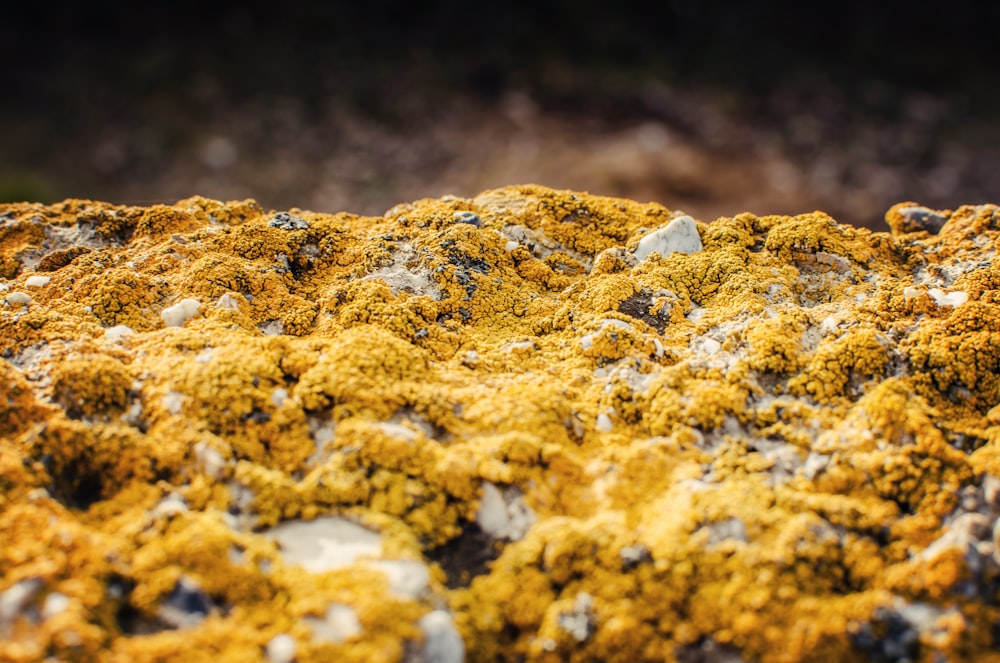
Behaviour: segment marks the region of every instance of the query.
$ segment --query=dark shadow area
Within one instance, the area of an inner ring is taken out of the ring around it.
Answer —
[[[823,209],[843,221],[876,226],[888,205],[905,199],[939,208],[1000,199],[1000,91],[993,62],[1000,9],[973,5],[845,2],[824,5],[706,1],[585,3],[561,0],[474,6],[452,0],[411,3],[377,0],[361,3],[69,3],[21,4],[1,25],[0,200],[90,198],[126,203],[171,202],[195,194],[224,199],[255,197],[267,208],[297,207],[379,214],[399,201],[451,193],[468,197],[486,188],[528,182],[656,201],[706,220],[743,211],[789,213]]]

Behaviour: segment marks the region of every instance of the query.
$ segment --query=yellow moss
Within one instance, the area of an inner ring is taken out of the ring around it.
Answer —
[[[751,345],[752,354],[748,361],[749,367],[755,370],[783,374],[788,374],[796,371],[801,367],[802,355],[799,339],[809,323],[808,318],[799,312],[787,312],[753,326],[747,333],[746,340]]]
[[[129,393],[133,380],[126,367],[121,362],[106,356],[97,356],[64,362],[54,367],[52,373],[52,399],[64,409],[69,417],[75,418],[103,416],[106,420],[109,415],[120,414],[128,405]]]
[[[865,636],[890,637],[884,614],[918,603],[941,613],[931,629],[920,630],[918,659],[985,660],[1000,613],[988,598],[997,570],[986,534],[974,540],[979,572],[961,547],[936,545],[966,513],[985,511],[1000,473],[1000,269],[987,261],[1000,240],[997,207],[986,205],[939,212],[948,221],[938,234],[907,227],[899,207],[889,211],[894,236],[840,226],[820,212],[793,217],[740,215],[697,226],[704,249],[636,262],[630,250],[676,215],[655,205],[526,186],[399,205],[380,219],[292,210],[308,227],[282,228],[252,200],[226,203],[194,197],[172,206],[118,207],[88,201],[0,206],[11,220],[0,235],[0,286],[32,295],[29,305],[0,305],[0,541],[0,593],[23,581],[42,582],[24,616],[0,626],[0,659],[264,660],[266,643],[282,633],[295,639],[297,660],[394,661],[419,654],[422,615],[447,609],[464,639],[468,660],[588,661],[688,660],[707,643],[756,661],[865,660]],[[426,563],[430,587],[416,598],[393,595],[387,575],[364,561],[319,574],[288,564],[264,530],[280,522],[344,516],[381,534],[384,558]],[[204,620],[184,629],[137,634],[135,625],[154,624],[181,576],[192,579],[216,606]],[[340,643],[315,641],[306,618],[321,619],[332,602],[352,608],[362,631]],[[180,327],[163,328],[162,309],[187,297],[201,302],[200,314]],[[505,514],[517,535],[491,540],[476,524]],[[46,244],[48,227],[86,230],[87,242]],[[69,597],[68,610],[44,619],[33,618],[52,591]],[[930,288],[968,294],[958,306],[936,302]],[[43,288],[26,285],[31,266],[53,279]],[[105,329],[126,324],[135,334],[116,341]]]
[[[837,339],[824,341],[813,354],[805,368],[801,373],[789,381],[789,389],[794,394],[808,394],[821,403],[834,403],[847,396],[856,395],[863,390],[863,381],[880,378],[888,362],[887,342],[871,329],[851,330]]]

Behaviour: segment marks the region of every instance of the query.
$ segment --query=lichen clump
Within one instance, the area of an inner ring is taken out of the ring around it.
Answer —
[[[0,207],[0,660],[212,661],[630,661],[999,660],[1000,568],[1000,208],[989,204],[937,211],[902,202],[887,213],[891,235],[843,226],[819,212],[797,216],[741,216],[688,224],[684,246],[640,240],[684,215],[659,206],[526,186],[396,206],[380,218],[302,211],[266,212],[252,201],[224,203],[200,198],[146,208],[80,201]]]

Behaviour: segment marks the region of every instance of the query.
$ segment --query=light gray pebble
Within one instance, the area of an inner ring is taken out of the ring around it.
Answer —
[[[282,230],[298,230],[307,229],[311,226],[307,221],[299,217],[286,212],[278,212],[269,220],[268,225]]]

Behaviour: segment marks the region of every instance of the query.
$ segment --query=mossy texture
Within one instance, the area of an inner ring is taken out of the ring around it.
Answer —
[[[269,641],[288,634],[298,661],[421,661],[426,614],[450,613],[470,661],[690,661],[725,655],[749,661],[995,660],[1000,606],[1000,364],[1000,208],[988,204],[933,212],[943,223],[929,230],[909,218],[912,202],[889,210],[890,235],[844,226],[819,212],[790,217],[742,215],[698,224],[702,251],[634,259],[639,239],[679,215],[659,205],[524,186],[400,205],[378,218],[301,211],[266,212],[252,201],[226,203],[198,198],[140,209],[86,201],[0,205],[0,648],[0,660],[219,661],[277,660]],[[428,567],[427,588],[407,594],[376,561],[361,559],[323,571],[285,562],[269,527],[323,516],[340,516],[381,534],[384,558]],[[517,535],[491,536],[483,514],[487,483],[501,496]],[[348,606],[358,622],[340,638],[321,638],[311,626],[333,606]],[[197,584],[205,608],[189,623],[164,612],[187,584]],[[201,307],[179,326],[166,326],[163,310],[190,297]]]

